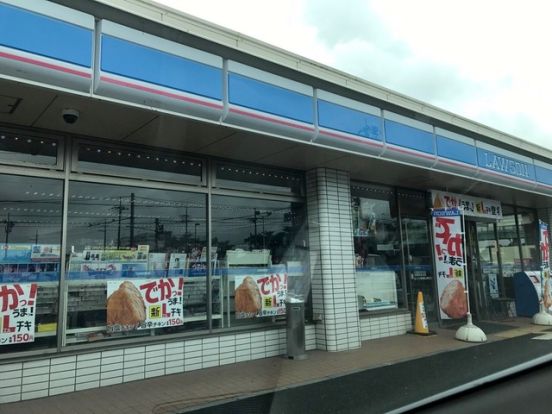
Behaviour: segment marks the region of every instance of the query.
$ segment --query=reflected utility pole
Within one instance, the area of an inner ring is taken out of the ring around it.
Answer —
[[[131,192],[130,205],[130,233],[129,238],[130,240],[129,242],[131,249],[134,245],[134,216],[135,198],[135,194]]]

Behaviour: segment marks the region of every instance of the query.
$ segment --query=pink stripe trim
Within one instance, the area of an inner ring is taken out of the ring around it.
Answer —
[[[218,104],[173,93],[157,89],[152,88],[137,84],[116,79],[105,76],[101,76],[101,80],[105,82],[146,92],[163,96],[170,98],[179,100],[212,108],[221,110],[223,108],[222,104]]]
[[[440,162],[447,164],[464,168],[469,169],[477,170],[477,167],[469,164],[466,164],[459,162],[452,161],[442,158],[439,157],[438,160]]]
[[[522,179],[520,178],[512,177],[508,175],[492,171],[481,167],[479,171],[493,175],[512,181],[517,181],[528,184],[530,183],[532,184],[536,184],[536,181]]]
[[[85,78],[91,78],[91,74],[73,69],[57,65],[42,61],[21,56],[3,52],[0,52],[0,57],[21,62],[38,66],[62,72]]]
[[[294,128],[304,130],[310,132],[314,132],[314,128],[281,120],[279,119],[254,113],[235,108],[230,108],[230,112],[251,117],[257,119],[274,123]]]
[[[384,144],[383,143],[375,142],[370,141],[370,138],[364,138],[366,139],[352,137],[345,135],[333,132],[326,130],[320,130],[320,133],[330,137],[335,138],[342,139],[366,145],[373,146],[380,148],[384,146]]]
[[[404,153],[409,155],[413,155],[430,160],[435,160],[435,156],[431,156],[420,153],[419,152],[411,151],[405,149],[388,146],[386,147],[389,148],[389,149],[397,152]]]

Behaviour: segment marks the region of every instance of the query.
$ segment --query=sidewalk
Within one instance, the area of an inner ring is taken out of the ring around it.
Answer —
[[[364,342],[362,348],[354,351],[335,353],[320,351],[310,351],[306,360],[290,360],[280,357],[269,358],[205,369],[95,389],[14,403],[0,405],[0,413],[27,413],[31,414],[68,413],[132,413],[147,414],[178,413],[218,401],[229,400],[275,390],[289,388],[406,360],[477,345],[454,340],[454,330],[440,329],[435,336],[424,337],[413,335],[403,335]],[[489,343],[530,333],[537,333],[550,328],[530,325],[526,319],[505,322],[512,328],[488,335]]]

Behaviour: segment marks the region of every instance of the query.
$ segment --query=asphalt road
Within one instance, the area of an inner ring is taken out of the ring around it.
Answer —
[[[228,402],[188,412],[195,414],[227,414],[231,413],[248,414],[283,414],[298,413],[303,414],[314,413],[318,414],[351,413],[382,413],[398,409],[412,403],[514,366],[551,353],[552,349],[552,341],[532,340],[535,335],[527,335],[519,337],[448,352],[382,367],[367,370],[315,383]]]

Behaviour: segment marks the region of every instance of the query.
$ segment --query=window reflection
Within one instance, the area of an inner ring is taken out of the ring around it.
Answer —
[[[213,235],[212,244],[218,260],[218,275],[222,275],[225,280],[222,309],[214,308],[214,313],[222,312],[224,319],[218,322],[221,327],[234,326],[238,324],[266,322],[271,317],[283,316],[285,309],[284,299],[287,291],[300,295],[306,300],[309,290],[307,264],[308,256],[305,228],[306,224],[304,204],[299,203],[221,196],[214,196],[212,208]]]
[[[68,305],[67,340],[68,344],[118,337],[158,334],[206,328],[207,308],[207,284],[205,195],[191,193],[122,186],[72,182],[70,186],[68,214]]]
[[[60,248],[62,224],[62,181],[55,180],[7,175],[0,175],[0,234],[2,245],[0,253],[0,306],[3,310],[3,317],[8,316],[9,320],[2,319],[2,331],[0,335],[0,352],[15,352],[38,348],[55,346],[58,315],[58,288],[60,272]]]

